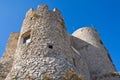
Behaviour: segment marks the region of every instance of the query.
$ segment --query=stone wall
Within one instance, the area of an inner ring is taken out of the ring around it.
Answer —
[[[110,73],[99,75],[93,78],[95,79],[92,80],[120,80],[120,73],[113,72],[115,73]]]
[[[89,70],[92,77],[99,74],[103,74],[111,72],[115,72],[116,70],[110,57],[109,54],[104,46],[104,45],[101,40],[100,37],[95,29],[88,27],[83,27],[85,28],[81,28],[75,31],[72,35],[71,40],[73,47],[74,47],[80,52],[82,56],[86,61],[88,65]]]
[[[89,27],[85,27],[77,30],[72,34],[72,36],[67,33],[66,30],[64,20],[61,16],[61,12],[60,11],[56,9],[52,10],[49,10],[47,5],[41,5],[40,7],[39,5],[37,10],[31,9],[26,13],[26,16],[23,22],[23,24],[20,33],[12,33],[10,36],[5,52],[3,56],[0,60],[0,80],[120,80],[120,75],[119,73],[115,73],[116,71],[115,66],[114,66],[109,54],[101,40],[99,35],[97,31],[94,29]]]
[[[12,67],[13,59],[14,61],[14,56],[16,49],[19,35],[19,33],[11,33],[11,34],[7,43],[6,48],[6,49],[3,56],[0,60],[0,80],[4,80],[5,79],[7,75],[10,71]]]
[[[63,18],[61,16],[60,12],[56,9],[52,10],[54,11],[47,9],[49,8],[45,5],[43,5],[38,7],[38,10],[35,10],[31,9],[27,12],[26,17],[24,20],[21,31],[18,43],[17,51],[16,51],[14,64],[11,71],[5,80],[11,80],[15,79],[20,80],[45,80],[49,79],[54,80],[65,80],[62,78],[65,78],[70,75],[73,76],[70,74],[75,74],[75,79],[78,78],[82,78],[85,80],[90,80],[90,76],[88,68],[86,64],[80,55],[81,54],[76,53],[71,46],[70,37],[67,33],[65,27]],[[28,43],[26,43],[28,38],[30,38]]]

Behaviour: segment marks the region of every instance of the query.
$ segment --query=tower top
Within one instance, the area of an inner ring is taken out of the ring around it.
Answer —
[[[32,8],[30,8],[26,14],[26,16],[28,16],[32,14],[34,12],[43,13],[41,12],[51,11],[55,13],[59,15],[61,15],[61,12],[56,8],[55,8],[52,10],[49,9],[48,6],[49,5],[38,5],[37,10],[35,10]]]
[[[46,10],[44,9],[48,10],[48,5],[38,5],[38,8],[36,9],[41,10]]]
[[[36,27],[33,25],[37,25],[37,22],[41,22],[44,23],[49,20],[49,23],[55,23],[55,24],[59,22],[61,24],[56,26],[57,25],[52,25],[55,27],[60,27],[64,30],[66,30],[64,23],[65,25],[64,21],[63,17],[62,19],[61,12],[56,8],[55,8],[52,10],[49,9],[47,5],[39,5],[37,9],[37,10],[32,9],[34,8],[29,9],[27,13],[26,12],[26,16],[23,22],[22,29],[21,30],[21,34],[23,34],[28,31],[29,31],[34,28]],[[49,25],[44,24],[47,26]],[[51,22],[52,21],[54,22]]]
[[[81,32],[85,30],[86,30],[90,31],[88,30],[96,31],[96,32],[98,31],[94,28],[90,26],[88,26],[80,28],[73,32],[73,34],[77,32]]]

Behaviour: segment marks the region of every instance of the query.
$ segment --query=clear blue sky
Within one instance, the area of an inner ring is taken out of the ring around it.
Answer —
[[[22,25],[23,20],[25,16],[25,14],[29,8],[33,8],[36,9],[38,4],[48,4],[51,10],[52,9],[55,7],[59,9],[62,13],[63,18],[64,17],[67,29],[67,30],[70,34],[77,29],[84,26],[89,26],[94,25],[94,26],[98,31],[102,38],[103,42],[107,48],[117,69],[120,72],[120,32],[120,0],[0,0],[0,55],[1,57],[3,53],[9,36],[11,32],[19,32]]]

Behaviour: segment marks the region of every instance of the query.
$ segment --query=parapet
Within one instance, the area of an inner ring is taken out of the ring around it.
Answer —
[[[40,12],[47,11],[49,10],[48,6],[46,5],[39,5],[37,10]],[[54,10],[50,10],[58,14],[59,15],[61,15],[61,12],[56,8],[52,9]]]
[[[59,15],[61,15],[61,12],[56,8],[54,8],[53,11],[54,12]]]
[[[48,10],[48,6],[46,5],[38,5],[38,6],[37,10],[41,12]]]
[[[32,8],[28,10],[28,13],[27,11],[26,16],[23,22],[21,33],[22,34],[23,34],[27,31],[31,30],[31,29],[35,28],[34,25],[38,23],[36,22],[42,23],[40,24],[45,23],[47,23],[45,22],[49,20],[48,24],[49,23],[56,23],[54,24],[58,23],[56,24],[60,23],[61,24],[60,27],[64,30],[66,30],[64,20],[61,15],[61,12],[57,9],[56,8],[52,10],[48,9],[48,6],[46,5],[41,5],[39,6],[38,6],[37,10],[32,9]],[[57,27],[60,25],[55,26]]]

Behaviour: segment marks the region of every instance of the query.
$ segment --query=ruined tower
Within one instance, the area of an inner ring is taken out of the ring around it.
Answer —
[[[54,80],[64,80],[66,77],[71,75],[72,78],[72,75],[70,74],[74,74],[76,76],[75,79],[80,78],[84,79],[85,80],[90,80],[90,76],[89,71],[87,65],[82,58],[82,56],[78,53],[75,52],[71,46],[70,36],[67,33],[65,27],[63,18],[61,17],[61,13],[56,9],[52,10],[54,11],[48,9],[48,6],[44,5],[38,7],[38,10],[35,10],[31,9],[27,12],[26,17],[24,20],[20,34],[16,51],[14,64],[11,71],[5,80],[15,80],[13,79],[20,80],[45,80],[49,79]]]
[[[80,52],[82,56],[86,61],[88,65],[89,70],[92,77],[96,76],[97,75],[103,74],[111,72],[115,72],[116,71],[115,66],[114,66],[112,61],[109,55],[109,54],[104,46],[104,45],[101,40],[99,34],[98,36],[98,32],[93,28],[87,27],[83,27],[85,28],[81,28],[75,31],[72,35],[73,35],[72,40],[73,43],[72,43],[75,48]]]
[[[39,5],[37,10],[31,9],[26,13],[26,16],[23,22],[22,28],[20,32],[21,33],[11,33],[4,55],[0,60],[0,80],[120,80],[120,73],[117,73],[109,54],[101,40],[99,35],[95,28],[88,27],[84,27],[77,30],[71,35],[68,34],[66,30],[64,20],[61,16],[61,12],[60,11],[56,9],[52,10],[49,10],[47,5],[41,5],[40,7]]]

